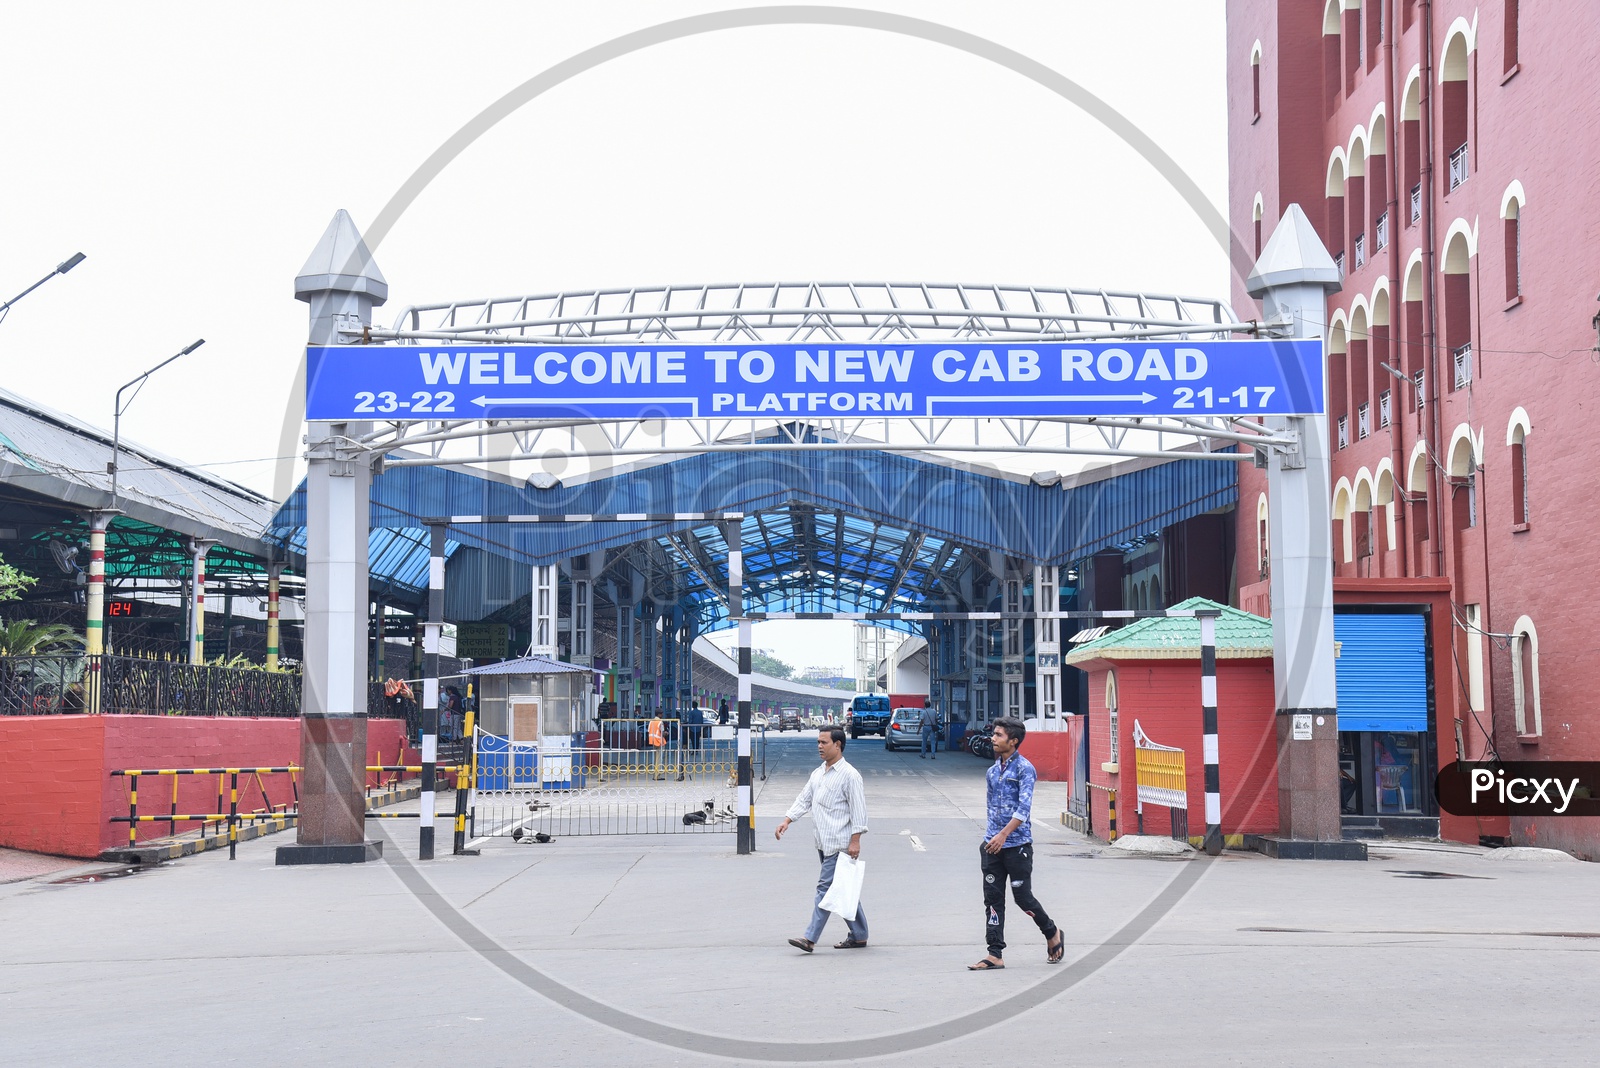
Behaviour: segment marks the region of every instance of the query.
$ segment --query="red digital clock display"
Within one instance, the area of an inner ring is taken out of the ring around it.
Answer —
[[[111,600],[106,603],[106,617],[132,617],[140,614],[138,602],[127,600]]]

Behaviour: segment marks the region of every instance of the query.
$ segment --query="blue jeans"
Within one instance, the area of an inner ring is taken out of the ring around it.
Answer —
[[[937,733],[936,729],[930,728],[923,728],[921,732],[921,748],[920,752],[923,754],[934,753],[936,757],[937,747]]]
[[[819,851],[821,865],[812,919],[804,936],[809,941],[814,943],[819,940],[831,913],[821,908],[820,903],[832,883],[839,854],[824,855]],[[854,918],[845,920],[849,936],[854,940],[864,942],[868,940],[868,928],[863,909],[859,903]]]

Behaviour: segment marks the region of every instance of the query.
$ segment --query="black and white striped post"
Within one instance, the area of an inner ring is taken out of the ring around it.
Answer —
[[[424,635],[424,665],[421,752],[421,790],[419,824],[419,860],[434,859],[437,743],[440,695],[439,684],[439,654],[443,623],[446,527],[436,524],[429,527],[430,543],[428,611]]]
[[[727,522],[724,529],[728,550],[728,612],[738,625],[737,679],[737,793],[736,808],[738,815],[736,851],[740,856],[754,851],[754,822],[753,815],[751,745],[751,675],[752,669],[751,622],[744,617],[743,588],[742,519]]]
[[[1223,848],[1221,817],[1216,667],[1215,624],[1220,612],[1215,609],[1196,609],[1200,633],[1201,687],[1206,831],[1204,841],[1205,852],[1212,856],[1219,855]]]

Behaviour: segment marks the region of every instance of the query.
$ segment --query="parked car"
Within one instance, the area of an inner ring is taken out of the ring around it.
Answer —
[[[921,748],[921,727],[924,709],[907,707],[894,710],[885,735],[885,750],[893,751],[903,748]]]
[[[778,724],[779,733],[791,730],[800,731],[805,728],[798,708],[784,708],[779,711]]]
[[[768,730],[770,725],[769,720],[766,714],[762,712],[752,712],[751,725],[752,729],[760,731]]]

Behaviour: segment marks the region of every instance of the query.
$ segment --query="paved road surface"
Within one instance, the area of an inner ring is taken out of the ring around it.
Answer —
[[[773,738],[770,776],[758,795],[759,854],[735,857],[731,834],[562,839],[545,846],[490,840],[481,856],[414,863],[415,830],[386,820],[389,861],[361,867],[275,868],[272,837],[240,846],[238,862],[211,853],[143,874],[88,884],[51,885],[48,875],[0,886],[0,1032],[5,1064],[69,1065],[157,1060],[164,1065],[270,1064],[641,1065],[786,1062],[865,1051],[894,1066],[1020,1065],[1578,1063],[1591,1057],[1600,1019],[1592,991],[1600,971],[1600,866],[1579,863],[1490,862],[1476,849],[1436,844],[1385,844],[1368,864],[1278,862],[1243,854],[1181,862],[1120,858],[1059,827],[1059,787],[1040,787],[1036,892],[1068,931],[1067,965],[1047,968],[1038,933],[1016,924],[1006,972],[969,974],[963,966],[982,955],[977,850],[984,764],[966,754],[886,754],[876,739],[852,742],[846,753],[865,775],[873,824],[865,848],[872,949],[802,956],[783,943],[805,923],[816,866],[805,823],[777,844],[770,831],[815,762],[812,737]],[[844,1043],[796,1053],[792,1042]]]

